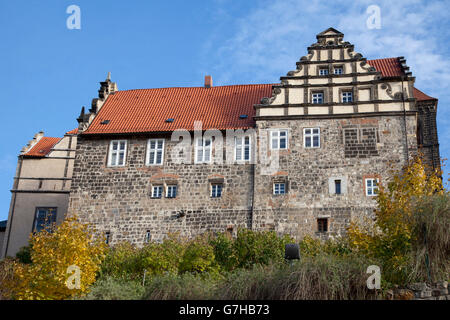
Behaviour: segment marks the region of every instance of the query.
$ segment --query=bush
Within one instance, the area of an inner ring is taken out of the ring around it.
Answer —
[[[369,263],[366,258],[350,255],[343,258],[321,253],[313,257],[304,257],[299,261],[292,264],[271,264],[266,266],[256,265],[250,270],[240,269],[233,273],[218,289],[216,298],[230,300],[268,300],[306,300],[315,299],[319,300],[338,299],[374,299],[378,297],[371,291],[367,289],[366,283],[367,277],[366,270]]]
[[[78,298],[84,300],[137,300],[141,299],[146,289],[137,281],[117,279],[111,277],[107,277],[97,281],[94,285],[90,287],[90,292],[86,296]]]
[[[185,248],[183,256],[179,266],[178,272],[181,273],[189,272],[193,273],[210,272],[219,272],[219,266],[215,260],[214,247],[210,244],[205,236],[201,236],[189,242]]]
[[[89,287],[95,280],[101,261],[104,256],[105,245],[102,239],[95,239],[93,230],[88,225],[79,223],[76,217],[70,217],[57,226],[53,226],[49,229],[43,230],[30,237],[32,264],[23,264],[14,261],[14,278],[9,289],[13,292],[14,298],[30,300],[41,299],[66,299],[78,294],[83,294],[87,292]],[[79,288],[70,289],[67,284],[69,276],[68,267],[73,265],[79,267],[81,274]]]
[[[181,275],[169,274],[156,276],[151,279],[146,286],[146,291],[144,295],[144,299],[149,300],[208,300],[213,299],[216,291],[218,279],[215,275],[211,276],[207,273],[202,275],[186,273]]]
[[[26,264],[30,264],[32,263],[31,254],[31,245],[30,245],[20,248],[20,250],[16,253],[16,257],[20,263]]]
[[[349,243],[348,242],[348,238],[342,237],[335,239],[322,240],[308,236],[306,236],[300,241],[299,245],[301,254],[303,257],[304,255],[313,257],[319,254],[324,253],[337,256],[344,256],[350,254],[352,251]]]
[[[11,258],[7,258],[0,261],[0,300],[8,300],[13,298],[13,293],[11,289],[15,287],[14,270],[15,261]]]
[[[128,242],[123,242],[111,247],[107,251],[106,256],[102,263],[100,273],[101,277],[105,277],[109,276],[113,278],[121,279],[134,280],[138,277],[142,276],[143,272],[143,268],[139,262],[138,255],[139,250],[134,246]]]

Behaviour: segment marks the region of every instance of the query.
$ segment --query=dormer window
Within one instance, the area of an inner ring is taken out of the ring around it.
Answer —
[[[323,92],[317,92],[312,94],[312,103],[315,104],[323,104]]]
[[[328,68],[319,68],[319,75],[328,75],[329,73],[329,72]]]

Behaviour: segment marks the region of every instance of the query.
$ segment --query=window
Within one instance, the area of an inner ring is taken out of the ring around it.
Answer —
[[[341,180],[335,180],[335,194],[341,194]]]
[[[211,138],[207,138],[201,139],[203,138],[198,138],[196,142],[195,155],[196,163],[209,163],[211,159],[211,143],[212,139]]]
[[[334,73],[335,75],[339,75],[343,74],[343,68],[341,67],[335,67],[334,69]]]
[[[217,198],[221,197],[222,193],[223,184],[212,184],[211,187],[211,197],[213,198]]]
[[[286,184],[284,183],[274,183],[273,192],[274,195],[281,195],[286,193]]]
[[[105,235],[105,243],[108,244],[109,244],[111,240],[111,236],[110,232],[106,232]]]
[[[175,185],[168,185],[166,191],[166,197],[169,198],[175,198],[177,193],[177,186]]]
[[[304,131],[304,147],[307,148],[319,148],[320,146],[320,128],[305,128]]]
[[[164,139],[150,139],[149,141],[148,139],[147,150],[147,159],[146,164],[149,165],[160,165],[163,163],[164,151]]]
[[[271,131],[271,149],[274,150],[283,149],[287,149],[287,141],[288,131],[286,130],[278,130],[276,131]]]
[[[50,228],[56,222],[57,208],[36,208],[35,222],[34,223],[33,228],[33,232],[38,232],[42,230]]]
[[[163,187],[162,185],[154,185],[156,186],[152,186],[152,192],[151,197],[154,198],[160,198],[162,197]]]
[[[319,218],[318,220],[317,218],[318,232],[327,232],[328,230],[328,218]]]
[[[328,68],[319,68],[319,75],[328,75],[329,73],[329,72]]]
[[[249,135],[244,137],[235,137],[235,160],[238,161],[249,161],[250,159],[250,139]]]
[[[150,230],[147,230],[146,232],[145,239],[145,243],[149,243],[151,239],[151,235]]]
[[[318,93],[313,93],[312,96],[312,103],[315,104],[323,104],[323,92],[316,92]]]
[[[125,140],[114,140],[110,142],[109,159],[109,166],[124,166],[125,164],[126,149],[127,141]]]
[[[378,184],[379,180],[374,178],[368,178],[370,179],[365,179],[366,189],[366,196],[373,196],[377,195],[378,191]]]
[[[345,91],[347,92],[342,92],[342,102],[345,103],[352,102],[353,100],[352,96],[352,92],[350,91]]]

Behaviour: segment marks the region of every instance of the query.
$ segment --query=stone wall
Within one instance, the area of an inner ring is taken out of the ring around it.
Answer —
[[[111,243],[126,240],[136,244],[143,244],[147,231],[151,232],[151,240],[159,241],[170,232],[178,232],[182,235],[191,236],[208,231],[219,232],[227,231],[236,232],[238,227],[248,227],[251,214],[252,178],[254,167],[250,164],[231,165],[221,164],[173,164],[172,150],[177,142],[170,142],[170,136],[165,136],[165,147],[164,164],[159,166],[145,166],[145,154],[148,137],[122,137],[128,141],[126,163],[124,167],[107,167],[107,156],[110,138],[85,138],[81,136],[78,143],[69,208],[69,214],[78,214],[83,220],[94,224],[100,232],[111,232]],[[151,199],[151,188],[152,184],[177,184],[178,190],[176,198]],[[210,193],[211,182],[223,181],[222,198],[211,198]]]
[[[298,239],[307,234],[325,237],[343,234],[352,218],[362,219],[371,216],[376,205],[374,197],[366,196],[364,182],[365,178],[378,178],[384,185],[389,174],[389,163],[398,169],[406,162],[404,123],[403,117],[378,116],[364,118],[257,121],[258,131],[280,128],[288,128],[289,134],[288,149],[279,151],[279,169],[272,174],[262,174],[260,164],[256,168],[255,186],[254,217],[253,224],[255,229],[272,229],[280,233],[290,233]],[[303,148],[303,129],[320,127],[320,148]],[[409,152],[410,157],[418,150],[415,137],[416,121],[414,116],[407,116]],[[284,195],[273,195],[272,186],[278,180],[285,181],[289,191]],[[328,218],[328,233],[318,233],[317,225],[317,218]],[[338,195],[330,192],[334,178],[342,181],[342,194]],[[350,137],[346,136],[349,131],[355,134]]]
[[[431,283],[433,284],[421,283],[416,283],[406,286],[406,288],[401,288],[397,287],[387,292],[387,299],[390,300],[450,300],[450,295],[448,291],[448,281],[440,281],[442,282]]]

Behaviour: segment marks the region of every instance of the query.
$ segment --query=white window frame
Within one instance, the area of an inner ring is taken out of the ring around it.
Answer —
[[[212,138],[210,137],[205,137],[201,138],[197,138],[195,141],[195,163],[211,163],[212,147]],[[202,153],[202,157],[200,161],[198,158],[198,155],[201,148]],[[210,142],[209,146],[206,146],[206,141],[210,140]],[[205,155],[208,154],[209,159],[205,161]],[[202,141],[202,146],[199,146],[197,142]],[[204,152],[207,151],[208,153]]]
[[[273,195],[282,195],[286,194],[286,183],[284,182],[274,182],[273,185]],[[283,193],[279,192],[281,191],[280,187],[278,187],[278,194],[277,191],[277,185],[281,186],[282,184],[283,186]]]
[[[319,67],[319,75],[321,76],[325,75],[329,75],[329,69],[325,67]]]
[[[223,193],[223,184],[221,183],[212,183],[211,186],[211,195],[210,193],[211,198],[221,198]],[[214,191],[214,186],[220,186],[221,188],[220,192],[220,196],[217,196],[217,189],[215,193]]]
[[[379,179],[377,178],[366,178],[365,181],[365,186],[366,196],[372,197],[377,196],[379,188],[378,183],[379,185]],[[372,184],[369,188],[368,183],[370,180],[372,183]],[[371,194],[369,194],[369,190],[371,190]],[[373,193],[376,189],[377,193]],[[376,182],[376,185],[374,185],[374,182]]]
[[[342,101],[342,103],[348,103],[353,102],[353,92],[351,91],[343,91],[341,95]],[[349,102],[348,100],[349,96],[351,100]],[[344,100],[348,99],[347,100],[347,101]]]
[[[247,135],[248,136],[235,137],[235,149],[234,147],[235,153],[235,158],[234,156],[235,161],[241,161],[239,162],[250,161],[251,159],[251,137]],[[248,158],[245,158],[246,154],[245,150],[247,149],[248,147]],[[245,143],[247,138],[248,138],[248,143]],[[237,143],[239,142],[240,144]]]
[[[343,67],[334,67],[333,73],[336,75],[342,75],[343,73]],[[340,72],[337,72],[337,70],[340,70]]]
[[[311,148],[319,148],[321,147],[320,128],[318,127],[314,127],[316,128],[304,128],[303,131],[303,139],[304,145],[303,143],[304,148],[310,149]],[[318,146],[314,146],[314,136],[318,136]],[[306,146],[306,141],[308,136],[311,140],[311,146]],[[310,130],[310,134],[306,133],[307,130]],[[318,130],[318,132],[314,134],[314,130]]]
[[[312,104],[324,104],[324,92],[313,92],[311,96],[311,100]],[[315,95],[320,95],[320,99],[318,96]],[[322,102],[317,102],[320,101]]]
[[[280,129],[276,130],[271,130],[270,133],[270,149],[273,150],[287,150],[288,148],[288,144],[289,140],[288,137],[289,133],[288,129]],[[285,146],[284,148],[280,148],[280,141],[282,140],[281,133],[281,132],[285,132],[285,136],[282,138],[285,138]],[[274,138],[277,142],[277,143],[276,147],[273,146],[273,142]]]
[[[147,166],[154,165],[163,165],[164,161],[164,159],[165,139],[162,138],[158,139],[148,139],[147,143],[146,164]],[[161,162],[157,164],[157,155],[160,150],[161,152]],[[153,159],[153,163],[150,162],[150,156],[151,152],[154,152],[155,154]],[[155,148],[151,150],[151,143],[155,141]],[[158,143],[161,142],[162,140],[162,147],[158,149]]]
[[[127,140],[112,140],[110,143],[109,149],[108,160],[108,166],[111,167],[122,167],[126,165],[127,149]],[[121,164],[119,163],[120,147],[121,143],[125,143],[125,144],[123,152],[124,152],[123,163]],[[113,152],[117,153],[116,154],[116,162],[112,164]],[[113,144],[117,142],[117,149],[115,152],[113,149]]]
[[[164,192],[164,186],[162,185],[153,185],[151,191],[151,198],[158,199],[162,198],[162,196]],[[160,196],[155,196],[155,189],[157,188],[161,188]]]
[[[178,186],[175,184],[170,184],[172,185],[167,185],[166,188],[166,198],[176,198],[178,191]],[[175,188],[175,195],[169,197],[169,189],[172,189]]]

